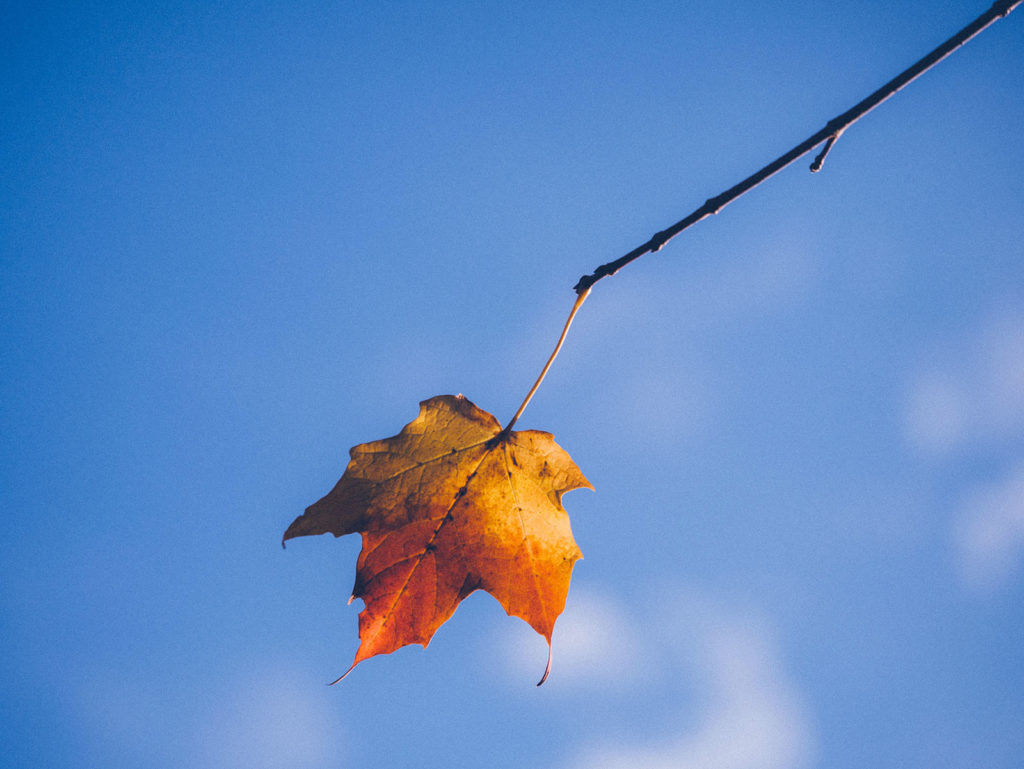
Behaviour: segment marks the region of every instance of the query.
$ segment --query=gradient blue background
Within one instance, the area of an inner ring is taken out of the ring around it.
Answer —
[[[581,274],[626,252],[809,135],[982,12],[988,2],[738,2],[524,3],[5,3],[0,18],[0,485],[5,529],[0,541],[0,745],[10,767],[462,767],[785,769],[887,767],[1021,767],[1024,757],[1024,12],[1013,13],[848,131],[815,177],[800,163],[593,290],[551,375],[519,424],[553,432],[598,489],[564,497],[585,559],[577,566],[548,684],[534,688],[547,656],[544,641],[481,592],[467,600],[431,643],[365,662],[341,686],[325,687],[352,659],[359,605],[347,606],[359,540],[319,537],[278,545],[285,526],[340,477],[351,445],[397,433],[427,396],[458,392],[507,421],[552,347]]]

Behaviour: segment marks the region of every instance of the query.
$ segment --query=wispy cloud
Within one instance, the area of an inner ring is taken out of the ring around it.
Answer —
[[[345,765],[342,735],[329,700],[330,692],[321,682],[296,673],[292,667],[268,665],[265,669],[271,673],[241,682],[215,704],[198,739],[199,747],[196,765],[203,767],[259,769],[263,767],[285,769],[310,769],[316,767]]]
[[[1024,435],[1024,306],[1019,302],[998,307],[963,336],[944,345],[942,352],[916,373],[904,405],[905,436],[912,447],[932,461],[982,452],[990,459],[997,457],[1010,468],[1001,478],[965,490],[950,532],[955,563],[963,583],[978,593],[992,592],[1010,580],[1024,556],[1024,461],[1010,462]]]
[[[922,452],[934,455],[946,453],[979,441],[1001,439],[1019,434],[1024,428],[1024,309],[1018,307],[994,313],[976,330],[961,340],[948,345],[943,357],[918,372],[910,388],[904,410],[905,433],[910,444]]]
[[[206,680],[192,679],[178,688],[168,690],[165,682],[128,678],[119,670],[97,670],[83,677],[75,695],[80,727],[85,741],[106,766],[186,766],[215,769],[245,768],[308,769],[345,766],[344,727],[339,721],[331,691],[322,682],[278,659],[256,659],[248,673],[230,673]]]
[[[685,295],[680,303],[680,311],[689,315],[692,321],[717,325],[736,320],[752,322],[802,303],[817,288],[820,278],[820,266],[815,256],[815,247],[790,234],[784,239],[768,240],[760,250],[740,256],[733,262],[715,269],[708,274],[698,276],[681,290]]]
[[[549,688],[571,688],[597,686],[605,688],[634,683],[638,673],[637,656],[640,652],[640,640],[628,615],[612,597],[573,588],[563,614],[559,617],[554,634],[553,684]],[[538,649],[544,644],[529,627],[519,627],[511,632],[503,624],[499,644],[504,647],[503,656],[510,661],[510,673],[517,682],[538,674]]]
[[[814,750],[813,729],[799,693],[786,674],[780,653],[766,624],[740,611],[716,608],[714,618],[690,616],[685,632],[699,635],[695,654],[689,662],[697,668],[690,673],[706,682],[699,719],[682,719],[676,736],[597,746],[582,751],[572,766],[581,769],[699,769],[797,769],[808,765]]]
[[[964,501],[954,531],[954,544],[959,570],[967,586],[980,592],[988,592],[1005,584],[1014,574],[1024,556],[1024,461],[1020,461],[1004,478],[974,490]]]
[[[675,703],[669,699],[651,725],[651,736],[635,735],[627,740],[587,741],[566,764],[573,769],[795,769],[808,766],[815,751],[814,730],[800,692],[786,672],[784,660],[768,621],[757,612],[682,590],[673,590],[667,600],[652,602],[649,611],[629,612],[611,598],[574,593],[556,632],[556,677],[550,682],[574,691],[593,685],[646,689],[652,680],[686,679]],[[675,736],[665,736],[676,723]]]

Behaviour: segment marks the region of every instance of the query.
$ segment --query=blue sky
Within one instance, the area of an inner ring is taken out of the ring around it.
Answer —
[[[35,3],[4,6],[0,66],[0,480],[6,524],[0,543],[0,742],[11,765],[41,767],[450,767],[809,769],[813,767],[1019,767],[1024,760],[1024,13],[1015,12],[847,131],[816,176],[802,162],[593,289],[552,372],[518,425],[551,431],[597,488],[564,497],[581,549],[548,683],[533,687],[547,659],[544,641],[482,592],[469,597],[431,643],[365,662],[339,686],[324,687],[351,663],[359,605],[348,606],[358,539],[303,538],[280,550],[283,529],[340,477],[352,445],[396,434],[429,396],[459,392],[506,422],[553,346],[581,275],[629,250],[802,140],[985,10],[987,2],[736,3]]]

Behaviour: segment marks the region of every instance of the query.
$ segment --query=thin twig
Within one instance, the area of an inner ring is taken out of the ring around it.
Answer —
[[[567,334],[576,314],[589,294],[589,288],[579,292],[556,345],[539,376],[517,411],[502,431],[502,435],[507,435],[524,411],[542,382],[564,343]]]
[[[811,164],[809,169],[812,173],[816,173],[820,171],[827,156],[834,144],[840,137],[845,129],[841,129],[828,138],[822,149]]]
[[[754,174],[717,196],[709,199],[698,209],[672,226],[655,234],[647,242],[614,261],[599,266],[592,274],[581,277],[574,288],[579,295],[586,292],[601,278],[613,274],[642,255],[660,250],[666,243],[685,229],[710,215],[718,213],[723,207],[811,150],[823,141],[830,141],[812,166],[812,171],[817,170],[831,146],[845,129],[997,20],[1006,16],[1024,0],[997,0],[991,8],[938,47],[850,109],[830,121],[819,131]]]

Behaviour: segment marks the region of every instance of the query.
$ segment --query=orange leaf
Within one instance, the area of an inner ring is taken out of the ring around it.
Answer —
[[[439,626],[452,615],[460,601],[478,588],[493,594],[509,614],[522,618],[549,642],[548,662],[541,684],[551,670],[550,644],[555,621],[564,607],[574,563],[581,557],[560,498],[565,491],[591,486],[567,453],[555,443],[552,434],[532,430],[504,433],[497,420],[462,396],[445,395],[421,402],[419,415],[395,437],[354,446],[347,469],[332,491],[310,507],[288,527],[283,539],[315,534],[363,534],[352,598],[362,598],[365,606],[359,617],[360,645],[348,674],[360,661],[416,642],[426,646]]]

